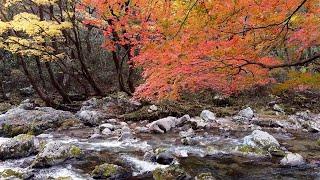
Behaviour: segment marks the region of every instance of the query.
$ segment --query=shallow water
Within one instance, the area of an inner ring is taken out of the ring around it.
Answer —
[[[272,130],[267,130],[279,140],[280,144],[292,152],[301,154],[306,160],[306,165],[297,167],[281,166],[279,158],[262,157],[242,154],[234,150],[238,145],[242,143],[242,138],[253,131],[234,131],[226,133],[220,133],[216,131],[208,131],[205,135],[203,131],[197,133],[196,139],[199,143],[196,145],[186,146],[181,144],[179,135],[176,133],[170,133],[161,135],[147,134],[142,134],[136,135],[136,138],[123,141],[119,141],[114,137],[102,139],[90,139],[77,135],[70,137],[63,133],[57,133],[45,134],[38,136],[40,139],[50,141],[59,141],[64,143],[78,145],[86,152],[86,158],[81,160],[69,161],[65,164],[44,169],[27,169],[34,156],[16,160],[8,160],[0,163],[0,171],[7,169],[12,169],[20,171],[33,171],[35,175],[34,179],[45,179],[49,177],[69,177],[73,179],[90,179],[89,173],[93,170],[95,166],[107,162],[116,164],[120,162],[131,167],[134,176],[144,179],[153,177],[147,173],[157,168],[164,168],[168,166],[142,160],[145,152],[159,148],[163,148],[177,157],[176,162],[192,176],[209,172],[217,179],[320,179],[320,147],[315,143],[320,134],[314,134],[299,132],[280,133]],[[8,140],[7,138],[0,138],[0,144]],[[78,129],[76,133],[82,133]]]

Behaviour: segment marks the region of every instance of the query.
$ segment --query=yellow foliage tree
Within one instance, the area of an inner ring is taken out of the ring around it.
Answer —
[[[55,2],[51,0],[40,0],[34,2],[39,6],[31,7],[37,9],[32,12],[26,11],[27,12],[22,12],[18,10],[17,14],[14,14],[10,20],[6,13],[16,5],[19,6],[22,1],[18,0],[12,0],[5,3],[3,1],[0,3],[5,5],[1,7],[1,9],[3,16],[0,22],[0,48],[8,51],[12,53],[23,57],[26,56],[35,56],[41,59],[46,61],[55,60],[64,56],[63,52],[57,52],[54,48],[50,46],[53,42],[64,41],[63,35],[63,31],[72,28],[72,24],[69,22],[59,22],[42,18],[39,12],[42,5],[43,6],[49,5],[52,6]]]

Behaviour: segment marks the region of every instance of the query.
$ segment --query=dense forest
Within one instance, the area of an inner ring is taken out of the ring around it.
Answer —
[[[157,179],[286,179],[291,177],[298,179],[320,179],[320,0],[0,0],[0,179]]]

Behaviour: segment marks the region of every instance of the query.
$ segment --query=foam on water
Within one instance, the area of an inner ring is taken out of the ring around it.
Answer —
[[[73,180],[80,180],[93,179],[88,176],[85,176],[81,175],[74,170],[73,170],[71,166],[64,167],[60,166],[55,166],[57,167],[53,167],[46,169],[41,169],[38,174],[37,172],[36,178],[39,179],[44,179],[53,178],[55,179],[60,177],[61,178],[63,177],[70,178]]]
[[[18,159],[8,160],[4,161],[0,161],[0,172],[4,171],[5,170],[10,169],[16,171],[23,172],[24,170],[24,168],[21,168],[21,167],[25,161],[30,161],[35,158],[35,156],[31,156],[29,157]]]
[[[169,166],[170,165],[163,165],[156,163],[144,161],[134,157],[128,156],[122,156],[122,158],[126,160],[128,163],[132,164],[136,171],[133,174],[133,176],[136,176],[147,172],[151,172],[158,168],[165,168]]]
[[[0,137],[0,145],[8,141],[10,138],[8,138]]]

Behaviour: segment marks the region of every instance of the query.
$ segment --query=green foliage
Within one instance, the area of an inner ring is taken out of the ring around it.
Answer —
[[[273,89],[273,93],[277,94],[281,94],[280,93],[292,90],[299,91],[303,91],[308,89],[313,90],[320,90],[320,73],[303,72],[297,71],[290,71],[287,76],[287,79],[283,82],[274,86]]]

